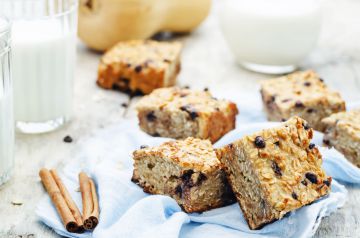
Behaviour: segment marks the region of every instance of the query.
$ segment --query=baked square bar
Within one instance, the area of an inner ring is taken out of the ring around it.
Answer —
[[[235,127],[235,119],[238,112],[236,105],[234,103],[224,100],[219,100],[215,98],[207,91],[196,91],[184,88],[173,87],[171,88],[164,88],[155,90],[149,95],[145,96],[138,102],[137,107],[139,122],[141,129],[151,135],[179,139],[183,139],[188,137],[192,137],[204,139],[208,139],[213,143]]]
[[[249,136],[246,136],[239,140],[222,148],[217,151],[218,157],[223,164],[230,184],[238,201],[250,228],[253,229],[259,229],[265,225],[283,217],[287,213],[303,206],[309,204],[330,192],[331,177],[326,176],[324,171],[321,167],[322,161],[322,157],[315,145],[310,142],[313,135],[313,131],[309,126],[306,121],[298,117],[293,117],[278,127],[264,130]]]
[[[163,87],[167,87],[175,85],[177,75],[180,70],[180,54],[182,46],[179,42],[160,42],[149,40],[142,41],[136,40],[137,41],[120,42],[104,54],[100,61],[98,69],[98,77],[97,81],[98,85],[106,89],[116,89],[134,94],[135,93],[147,94],[157,88]]]
[[[138,184],[145,192],[153,194],[163,194],[168,195],[175,199],[185,212],[200,212],[234,203],[235,198],[227,181],[225,174],[213,148],[210,141],[193,138],[188,138],[183,140],[167,142],[157,147],[149,147],[134,151],[133,155],[134,163],[134,169],[132,181]]]
[[[337,113],[330,116],[322,120],[322,121],[326,126],[324,137],[324,143],[330,146],[334,147],[344,155],[349,161],[355,165],[360,168],[360,109],[352,110],[352,111]]]
[[[272,121],[283,121],[288,119],[292,116],[296,115],[308,121],[313,128],[320,131],[324,131],[325,127],[321,120],[322,119],[336,112],[345,111],[345,103],[339,93],[332,91],[326,86],[321,78],[315,73],[315,72],[308,70],[310,71],[297,72],[279,78],[263,81],[261,85],[261,93],[265,110],[267,114],[268,119]]]

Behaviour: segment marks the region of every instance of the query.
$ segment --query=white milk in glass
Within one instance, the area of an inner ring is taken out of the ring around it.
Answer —
[[[316,45],[320,30],[321,24],[321,14],[319,1],[315,0],[226,0],[223,3],[220,13],[220,24],[226,40],[239,63],[245,66],[257,65],[262,66],[269,66],[268,69],[271,70],[273,66],[274,73],[283,73],[282,70],[292,69],[311,52]],[[268,68],[264,67],[265,71]],[[281,71],[276,72],[277,69]]]
[[[10,59],[9,36],[10,38],[9,30],[9,26],[7,21],[1,18],[0,19],[0,185],[7,181],[9,179],[13,169],[14,163],[14,157],[13,153],[14,147],[14,125],[12,109],[12,92],[10,74]]]
[[[26,124],[29,123],[37,130],[44,131],[51,130],[51,123],[57,123],[61,124],[65,121],[69,120],[72,108],[72,96],[75,61],[75,34],[64,26],[58,19],[47,19],[45,20],[17,20],[13,22],[12,37],[13,63],[14,103],[15,119],[20,130],[31,133],[31,131],[26,131]],[[38,123],[45,123],[51,121],[49,128],[36,128]]]

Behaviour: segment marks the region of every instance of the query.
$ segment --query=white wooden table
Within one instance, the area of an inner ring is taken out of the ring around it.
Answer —
[[[75,84],[74,113],[72,122],[60,130],[52,133],[40,135],[26,135],[18,134],[16,138],[16,162],[15,173],[11,181],[0,188],[0,237],[58,237],[55,233],[37,220],[34,212],[37,202],[45,194],[38,177],[39,167],[54,167],[59,169],[71,159],[73,154],[79,149],[79,142],[92,136],[97,129],[116,123],[121,123],[124,117],[129,118],[136,117],[131,106],[127,111],[120,105],[130,99],[122,93],[102,90],[95,85],[97,66],[100,55],[86,49],[83,45],[79,42],[77,61],[77,68]],[[322,35],[317,49],[300,67],[305,69],[314,68],[331,87],[338,89],[346,100],[360,100],[360,0],[326,0],[324,4],[324,25]],[[183,65],[178,84],[183,85],[190,85],[194,88],[202,88],[207,87],[215,91],[235,89],[240,93],[252,91],[256,94],[258,81],[269,76],[249,72],[237,66],[224,41],[220,32],[217,19],[217,8],[221,1],[215,0],[213,11],[207,20],[193,34],[180,38],[185,41],[185,46],[182,59]],[[360,237],[360,187],[348,186],[349,194],[349,199],[344,207],[322,221],[315,237]],[[62,138],[67,135],[74,137],[74,142],[70,144],[64,143]],[[21,202],[23,205],[13,205],[12,202]]]

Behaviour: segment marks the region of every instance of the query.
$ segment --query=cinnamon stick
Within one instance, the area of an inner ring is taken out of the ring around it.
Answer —
[[[76,222],[79,227],[79,231],[83,229],[83,223],[81,214],[79,210],[65,186],[62,182],[60,178],[57,173],[57,171],[52,169],[50,172],[59,188],[59,189],[67,204]]]
[[[94,229],[97,225],[98,224],[99,210],[98,199],[96,193],[96,189],[93,181],[83,172],[82,171],[79,175],[80,190],[82,195],[83,213],[83,221],[84,227],[86,230],[90,230]]]
[[[43,184],[49,195],[62,221],[67,231],[72,232],[76,232],[77,233],[82,231],[81,226],[82,228],[82,224],[78,224],[68,205],[68,203],[62,194],[60,189],[50,171],[44,168],[40,170],[39,175]]]

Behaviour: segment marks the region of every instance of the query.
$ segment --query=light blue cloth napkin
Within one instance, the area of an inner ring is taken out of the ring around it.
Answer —
[[[96,132],[92,138],[82,141],[79,146],[73,160],[65,168],[62,175],[63,180],[81,211],[81,194],[77,192],[78,186],[77,174],[82,170],[90,174],[95,180],[98,190],[101,211],[100,216],[100,222],[93,233],[75,234],[66,232],[48,196],[44,197],[38,204],[36,212],[42,222],[55,230],[58,234],[69,237],[85,237],[106,238],[110,237],[145,238],[173,238],[177,237],[186,238],[251,237],[294,237],[299,238],[312,236],[316,231],[322,218],[328,215],[344,205],[347,197],[347,190],[333,179],[332,190],[329,196],[323,198],[290,214],[281,220],[268,225],[257,231],[249,230],[238,204],[212,210],[199,214],[187,214],[183,212],[174,200],[166,196],[144,194],[142,189],[130,181],[132,173],[132,151],[144,144],[151,145],[157,145],[170,139],[151,137],[140,131],[135,121],[128,121],[119,125],[115,125]],[[237,129],[229,133],[216,143],[216,147],[224,145],[247,134],[266,128],[278,125],[278,123],[259,123],[245,124],[253,122],[264,122],[266,118],[261,111],[261,104],[260,99],[237,94],[233,100],[237,102],[241,112],[237,119]],[[360,170],[348,163],[341,154],[334,150],[320,148],[324,158],[324,167],[328,174],[339,180],[351,183],[360,183]],[[321,133],[315,133],[315,143],[321,144]]]

